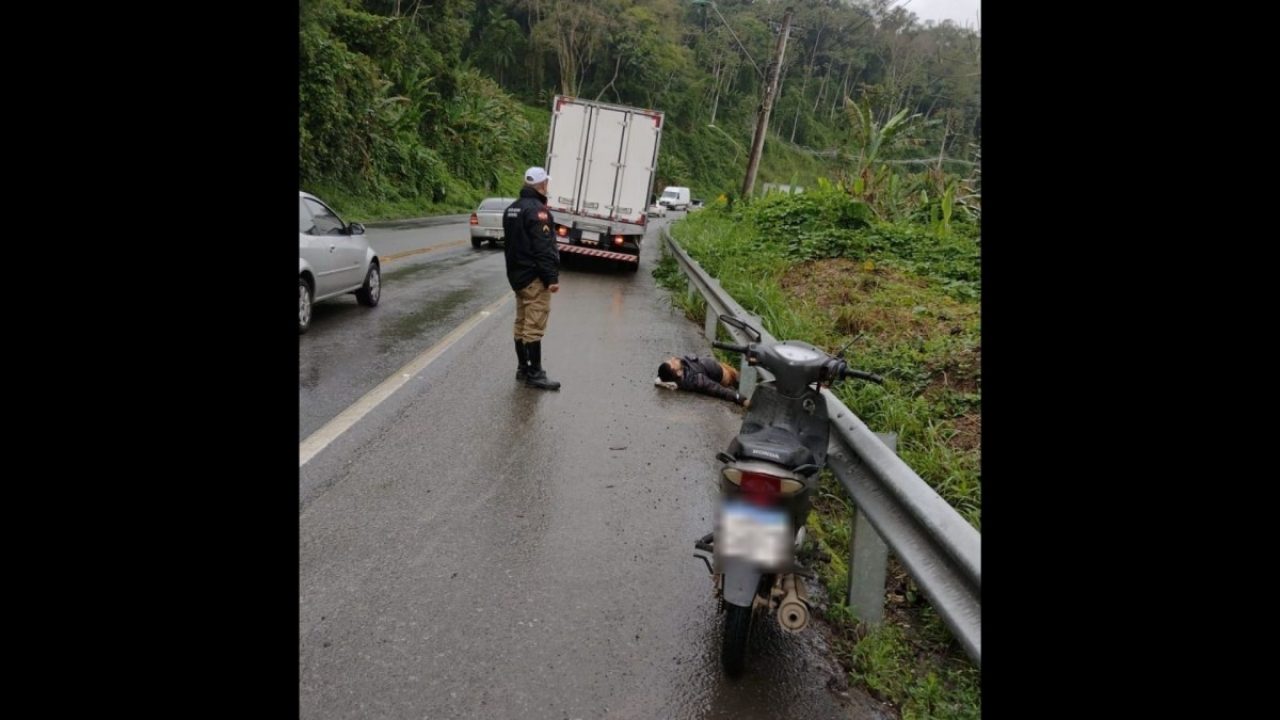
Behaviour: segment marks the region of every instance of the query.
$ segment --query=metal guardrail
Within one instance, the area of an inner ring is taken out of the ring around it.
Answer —
[[[864,423],[831,392],[822,390],[833,429],[827,464],[852,498],[856,507],[852,521],[849,604],[860,619],[873,625],[882,622],[888,549],[894,552],[975,664],[981,666],[980,555],[980,533],[895,454],[896,437],[873,434]],[[740,317],[760,329],[765,343],[778,341],[761,326],[759,317],[747,312],[675,242],[667,227],[662,228],[662,249],[671,253],[689,281],[689,293],[696,292],[706,300],[707,310],[704,331],[708,340],[716,340],[719,313]],[[768,371],[746,365],[744,360],[739,389],[750,397],[758,372],[770,379]],[[745,344],[751,340],[737,328],[725,327],[736,343]]]

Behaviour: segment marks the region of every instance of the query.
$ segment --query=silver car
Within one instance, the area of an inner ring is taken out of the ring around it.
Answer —
[[[488,241],[491,246],[496,246],[503,241],[504,233],[502,220],[505,211],[517,198],[507,198],[495,197],[484,199],[470,217],[470,226],[471,242],[474,248],[480,248],[484,242]]]
[[[361,306],[376,307],[380,298],[380,263],[364,234],[366,229],[359,223],[346,224],[319,198],[300,190],[300,236],[299,305],[299,334],[306,332],[311,323],[313,303],[353,292]]]

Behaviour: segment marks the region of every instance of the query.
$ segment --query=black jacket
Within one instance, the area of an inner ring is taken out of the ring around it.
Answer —
[[[735,390],[722,384],[723,372],[719,362],[713,357],[699,357],[690,355],[682,357],[683,373],[678,382],[679,389],[699,392],[737,403],[742,405],[743,397]]]
[[[539,277],[547,287],[558,282],[559,257],[554,238],[554,223],[551,213],[545,204],[547,198],[526,185],[520,192],[519,199],[505,210],[503,221],[505,254],[508,280],[513,290],[520,291]]]

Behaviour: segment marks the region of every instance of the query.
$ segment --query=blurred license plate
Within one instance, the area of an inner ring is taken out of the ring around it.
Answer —
[[[743,558],[764,566],[777,566],[786,561],[791,543],[788,517],[785,512],[769,508],[763,508],[736,502],[726,502],[721,509],[719,528],[715,545],[722,556]]]
[[[485,232],[491,237],[503,237],[503,230],[499,229],[490,229]]]
[[[598,232],[589,231],[583,230],[581,233],[581,239],[585,241],[598,241],[599,237],[600,237]]]

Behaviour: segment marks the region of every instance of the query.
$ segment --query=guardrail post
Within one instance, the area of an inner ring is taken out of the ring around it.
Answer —
[[[872,626],[879,625],[883,620],[886,591],[888,547],[862,511],[855,508],[853,513],[850,547],[849,588],[848,604],[859,620]],[[883,443],[896,454],[896,433],[876,433]]]
[[[747,398],[751,397],[758,380],[757,368],[753,366],[748,365],[746,355],[740,356],[739,379],[739,390],[740,394]],[[746,313],[748,317],[744,318],[751,326],[758,329],[762,329],[760,317],[754,314]]]

